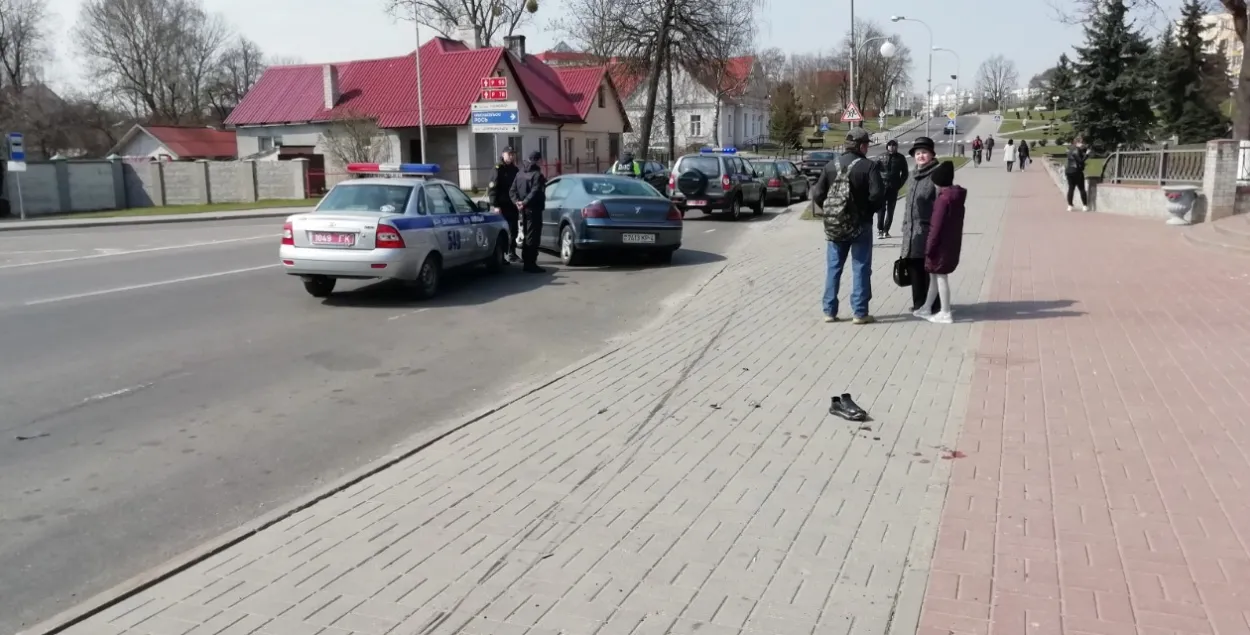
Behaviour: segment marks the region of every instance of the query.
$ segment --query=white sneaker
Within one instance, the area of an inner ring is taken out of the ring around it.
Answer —
[[[953,324],[953,317],[951,312],[944,310],[932,315],[929,319],[929,321],[936,324]]]
[[[1072,205],[1068,205],[1067,207],[1067,211],[1071,213],[1074,209]]]
[[[918,309],[913,312],[913,316],[920,319],[929,320],[933,315],[931,311],[927,309]]]
[[[1087,205],[1082,205],[1082,211],[1084,212],[1088,212],[1090,211]]]

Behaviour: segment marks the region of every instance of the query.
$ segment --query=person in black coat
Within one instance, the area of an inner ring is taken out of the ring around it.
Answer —
[[[525,170],[514,180],[510,192],[510,196],[513,202],[520,211],[521,215],[523,241],[521,257],[524,271],[530,273],[543,273],[545,270],[537,265],[536,261],[541,238],[543,213],[545,209],[545,193],[546,179],[542,172],[541,162],[542,154],[536,151],[530,154]]]
[[[885,188],[885,202],[877,213],[878,221],[878,238],[888,238],[900,189],[907,181],[909,171],[906,157],[897,151],[898,147],[898,141],[892,139],[886,143],[886,152],[877,159]]]
[[[519,168],[515,165],[515,154],[512,147],[506,147],[501,154],[501,161],[494,166],[494,170],[488,189],[487,196],[493,212],[503,215],[508,224],[510,236],[507,249],[507,260],[514,263],[518,261],[515,238],[518,234],[519,212],[513,203],[510,194],[512,186],[519,172]]]

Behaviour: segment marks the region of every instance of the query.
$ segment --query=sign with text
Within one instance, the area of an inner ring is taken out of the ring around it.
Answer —
[[[489,101],[503,101],[508,99],[508,91],[505,89],[483,89],[481,95],[482,99]]]
[[[472,104],[470,121],[472,132],[477,133],[512,133],[519,132],[519,112],[518,101],[493,101],[491,102],[480,102]]]
[[[491,76],[493,77],[485,77],[481,79],[481,87],[484,89],[507,89],[507,79],[504,77]]]
[[[10,132],[7,136],[10,161],[21,162],[25,162],[24,139],[23,134],[18,132]]]

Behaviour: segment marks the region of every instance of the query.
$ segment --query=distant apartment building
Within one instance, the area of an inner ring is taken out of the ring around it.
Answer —
[[[1207,42],[1209,52],[1217,52],[1222,44],[1228,61],[1229,71],[1232,81],[1236,81],[1240,73],[1244,47],[1234,28],[1232,15],[1228,13],[1208,14],[1204,19],[1203,39]]]

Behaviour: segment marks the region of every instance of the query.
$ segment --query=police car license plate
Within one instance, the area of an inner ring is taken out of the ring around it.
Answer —
[[[705,200],[689,200],[687,203],[688,206],[697,207],[706,207],[709,203]]]
[[[354,244],[355,234],[335,232],[312,232],[310,235],[310,242],[315,245],[341,245],[350,246]]]
[[[656,234],[637,234],[627,233],[622,235],[622,242],[628,244],[648,244],[656,242]]]

